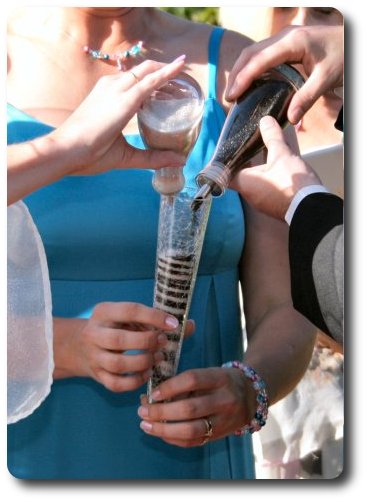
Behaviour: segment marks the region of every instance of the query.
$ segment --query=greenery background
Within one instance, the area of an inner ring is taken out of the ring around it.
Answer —
[[[193,21],[212,24],[213,25],[219,25],[219,7],[167,7],[161,9],[170,13]]]

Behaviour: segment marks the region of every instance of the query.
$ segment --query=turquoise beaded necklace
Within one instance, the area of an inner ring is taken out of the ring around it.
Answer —
[[[100,50],[92,49],[86,45],[83,47],[83,51],[90,56],[93,60],[114,61],[116,62],[116,65],[120,71],[125,71],[126,67],[124,62],[131,58],[135,58],[144,51],[143,45],[143,41],[139,41],[137,44],[133,45],[130,49],[120,52],[112,54],[104,53]]]

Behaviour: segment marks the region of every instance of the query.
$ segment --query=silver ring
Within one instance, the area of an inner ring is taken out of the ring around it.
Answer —
[[[135,73],[131,70],[127,72],[129,73],[133,76],[137,83],[140,81],[140,80]]]
[[[214,433],[212,424],[209,418],[203,418],[203,420],[205,424],[206,430],[205,434],[205,438],[209,438],[212,437],[213,433]]]

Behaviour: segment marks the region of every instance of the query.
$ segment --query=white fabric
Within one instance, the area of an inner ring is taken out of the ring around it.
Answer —
[[[269,415],[267,423],[259,432],[255,449],[257,459],[257,476],[262,479],[282,478],[287,479],[298,478],[301,474],[300,460],[312,452],[321,450],[326,459],[328,446],[337,444],[343,437],[344,408],[343,403],[343,356],[338,353],[334,353],[328,348],[315,347],[312,359],[305,375],[296,388],[282,400],[269,408]],[[333,460],[336,465],[336,471],[332,477],[339,475],[342,469],[342,457]]]
[[[54,365],[53,361],[51,295],[46,257],[41,239],[28,210],[24,203],[18,202],[8,207],[8,338],[7,361],[8,370],[7,395],[8,423],[13,423],[31,414],[42,402],[50,392]]]
[[[322,185],[310,185],[300,189],[296,194],[295,194],[285,215],[285,221],[290,225],[294,214],[298,206],[303,199],[307,196],[313,193],[317,193],[324,192],[329,193],[328,189]]]

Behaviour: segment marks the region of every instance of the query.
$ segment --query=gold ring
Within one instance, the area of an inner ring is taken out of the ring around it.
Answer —
[[[209,438],[212,437],[214,430],[213,432],[213,427],[211,422],[209,418],[203,418],[203,420],[205,424],[206,430],[205,434],[205,438]]]
[[[127,73],[129,73],[133,76],[137,83],[140,81],[136,74],[132,71],[131,70]]]

